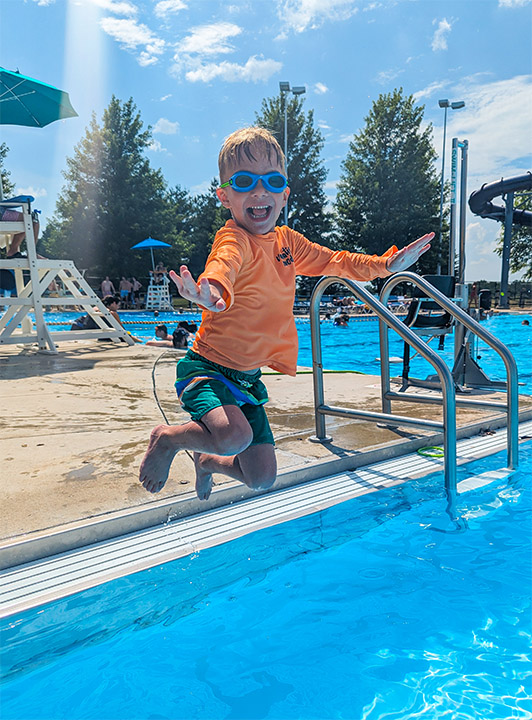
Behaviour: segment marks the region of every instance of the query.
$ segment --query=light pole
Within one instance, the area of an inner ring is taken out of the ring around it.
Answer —
[[[459,109],[465,107],[465,102],[461,101],[451,102],[447,99],[440,99],[438,102],[440,108],[444,108],[444,125],[443,138],[442,161],[441,179],[440,202],[439,229],[439,249],[441,254],[442,242],[443,214],[444,186],[445,153],[446,137],[447,111],[449,107],[452,109]],[[454,275],[454,269],[449,273]]]
[[[284,107],[284,151],[286,167],[285,169],[288,177],[288,158],[287,154],[288,150],[287,133],[287,106],[286,93],[290,92],[295,95],[303,95],[306,91],[306,86],[295,86],[291,88],[289,82],[281,81],[279,86]],[[287,201],[284,208],[284,222],[286,226],[288,222],[288,201]]]

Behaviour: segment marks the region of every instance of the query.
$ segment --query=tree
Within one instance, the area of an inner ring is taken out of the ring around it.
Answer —
[[[103,114],[101,126],[93,117],[84,137],[75,148],[73,157],[67,159],[66,182],[57,202],[55,215],[43,235],[43,246],[46,252],[61,258],[72,258],[80,268],[89,268],[93,274],[114,276],[140,274],[148,268],[146,252],[130,250],[131,246],[149,236],[173,243],[180,255],[182,236],[174,225],[175,217],[172,205],[179,193],[169,193],[161,171],[152,169],[144,153],[151,140],[151,128],[145,129],[132,98],[122,104],[114,95]]]
[[[8,146],[4,143],[0,143],[0,175],[4,198],[9,198],[14,193],[15,185],[10,178],[10,172],[5,167],[5,160],[9,151]]]
[[[351,141],[346,159],[343,164],[335,207],[341,245],[350,250],[381,254],[394,243],[400,248],[424,234],[439,228],[439,181],[434,164],[436,154],[432,144],[432,125],[422,128],[424,106],[415,106],[413,96],[404,96],[401,88],[391,93],[378,96],[365,120],[366,125]],[[420,273],[435,273],[439,261],[445,267],[446,248],[437,248],[433,240],[433,247],[417,262],[416,271]]]
[[[524,279],[532,279],[532,227],[521,225],[513,225],[510,249],[510,271],[514,273],[519,271],[524,270]],[[532,194],[516,194],[514,206],[517,211],[518,209],[532,211]],[[504,226],[503,224],[501,232],[498,242],[497,253],[502,256],[504,235]]]
[[[290,188],[288,224],[314,242],[322,243],[324,239],[331,231],[332,227],[330,214],[326,210],[327,199],[324,190],[327,173],[320,155],[324,142],[321,131],[314,127],[314,117],[312,109],[305,115],[303,108],[303,101],[296,96],[290,100],[282,93],[278,97],[263,99],[261,113],[256,115],[256,124],[270,130],[284,150],[284,110],[286,102],[287,116],[287,168]],[[284,225],[284,215],[280,216],[278,223]]]
[[[210,252],[215,235],[219,228],[223,226],[230,215],[229,211],[219,204],[216,194],[216,189],[219,184],[216,179],[212,179],[208,192],[194,196],[192,203],[192,241],[189,251],[189,260],[187,264],[192,274],[196,279],[204,269],[206,260]]]

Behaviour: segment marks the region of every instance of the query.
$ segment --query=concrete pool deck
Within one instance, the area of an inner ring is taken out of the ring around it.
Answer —
[[[152,394],[152,368],[161,353],[161,348],[72,341],[61,343],[57,355],[36,352],[35,348],[11,346],[0,351],[2,407],[0,447],[3,470],[0,483],[0,500],[3,511],[0,535],[0,566],[5,567],[183,515],[192,514],[251,496],[246,488],[226,478],[217,477],[215,491],[207,503],[195,499],[193,462],[182,452],[175,459],[167,486],[156,496],[149,495],[136,480],[151,428],[163,421]],[[426,431],[384,428],[372,423],[327,417],[327,427],[334,440],[325,445],[308,442],[314,430],[312,373],[303,370],[295,379],[270,373],[263,376],[270,394],[268,412],[276,441],[280,476],[274,488],[286,486],[410,452],[424,445],[442,441]],[[325,396],[327,404],[367,410],[380,410],[380,377],[347,373],[325,374]],[[177,351],[169,351],[159,360],[155,373],[159,399],[170,423],[180,423],[189,417],[178,408],[173,385]],[[504,425],[504,418],[491,412],[459,408],[457,424],[463,437],[480,433],[483,429]],[[393,402],[393,413],[439,419],[441,411],[435,406]],[[520,397],[521,419],[532,418],[532,397]],[[490,399],[504,401],[506,396],[497,394]]]

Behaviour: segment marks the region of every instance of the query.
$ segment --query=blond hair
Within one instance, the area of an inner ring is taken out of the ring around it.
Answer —
[[[219,154],[218,163],[221,182],[225,182],[230,177],[232,168],[239,164],[246,158],[253,161],[258,160],[257,156],[265,155],[272,164],[279,165],[284,173],[285,169],[285,159],[284,154],[278,142],[272,133],[265,128],[253,126],[241,129],[234,132],[226,138]]]

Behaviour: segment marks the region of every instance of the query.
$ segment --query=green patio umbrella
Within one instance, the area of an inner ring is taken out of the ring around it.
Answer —
[[[76,112],[72,107],[68,93],[49,85],[17,73],[0,68],[0,125],[15,125],[35,127],[43,127],[57,120],[77,116]]]
[[[0,67],[0,125],[14,125],[34,127],[43,127],[57,120],[77,116],[76,112],[71,105],[68,93],[36,80],[22,75],[18,72],[12,72]],[[0,178],[0,200],[3,200],[3,190]]]

